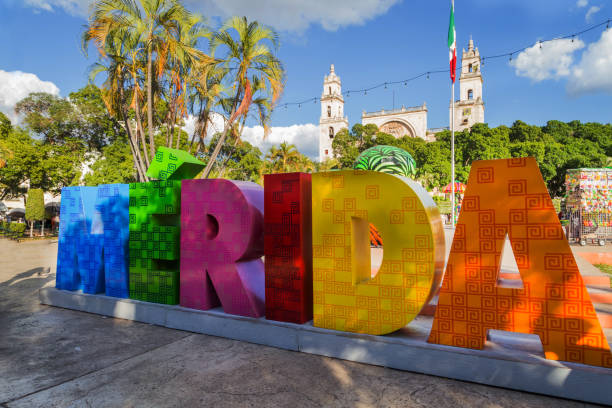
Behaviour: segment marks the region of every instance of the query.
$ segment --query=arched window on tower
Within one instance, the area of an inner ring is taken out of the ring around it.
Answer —
[[[327,113],[328,117],[331,117],[331,106],[328,105],[327,109]]]
[[[468,67],[470,73],[474,72],[473,71],[473,64],[470,63]]]
[[[333,139],[334,135],[334,131],[333,127],[329,127],[329,135],[330,139]]]
[[[328,87],[328,92],[331,96],[332,92],[331,87],[332,86]]]
[[[469,89],[467,94],[468,100],[472,100],[473,98],[473,90]]]

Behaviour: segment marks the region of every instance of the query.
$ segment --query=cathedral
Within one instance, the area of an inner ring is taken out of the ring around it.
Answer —
[[[455,130],[459,131],[471,127],[474,123],[484,123],[484,103],[482,97],[482,89],[483,81],[480,68],[480,53],[470,38],[467,51],[463,48],[461,71],[459,78],[459,98],[455,103]],[[330,69],[330,73],[324,77],[323,93],[320,100],[321,104],[321,115],[319,125],[320,132],[319,139],[319,160],[323,161],[333,157],[332,144],[335,133],[350,126],[348,119],[344,114],[344,100],[342,94],[341,81],[332,64]],[[375,124],[383,132],[388,133],[398,138],[406,136],[411,137],[419,137],[427,141],[434,141],[436,133],[444,129],[428,129],[427,124],[427,107],[424,102],[422,106],[408,107],[392,110],[383,110],[375,112],[362,112],[361,124]],[[449,107],[449,124],[452,119],[452,103]]]

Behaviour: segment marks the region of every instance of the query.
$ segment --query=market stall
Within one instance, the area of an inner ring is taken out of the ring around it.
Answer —
[[[582,168],[567,170],[565,183],[566,187],[565,207],[566,217],[569,221],[568,238],[578,240],[582,246],[588,243],[597,243],[603,246],[608,240],[612,240],[612,168]]]

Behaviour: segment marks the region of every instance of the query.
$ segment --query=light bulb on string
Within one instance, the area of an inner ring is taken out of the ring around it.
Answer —
[[[407,86],[407,81],[404,81],[404,86]]]
[[[542,49],[542,41],[540,41],[539,44],[539,48]]]
[[[387,84],[386,81],[384,84],[384,88],[387,89]]]
[[[364,96],[368,95],[367,94],[367,90],[364,90]]]
[[[427,72],[427,80],[431,79],[430,78],[430,74],[431,73]]]

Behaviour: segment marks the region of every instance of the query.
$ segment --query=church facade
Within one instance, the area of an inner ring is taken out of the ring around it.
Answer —
[[[483,82],[480,67],[480,57],[478,49],[474,47],[472,39],[470,39],[467,51],[463,49],[461,73],[459,77],[459,98],[455,103],[455,130],[459,131],[471,127],[474,123],[484,123],[484,103],[482,97],[482,88]],[[344,100],[342,94],[341,81],[332,63],[330,73],[324,77],[323,93],[320,100],[321,104],[321,115],[319,125],[319,160],[323,161],[333,157],[332,143],[336,133],[349,127],[348,119],[344,114]],[[389,133],[397,138],[406,137],[418,137],[428,141],[435,141],[435,133],[444,129],[428,129],[427,124],[427,106],[424,102],[421,106],[408,107],[392,110],[383,110],[375,112],[363,112],[361,119],[362,125],[375,124],[382,132]],[[449,107],[449,124],[452,119],[452,103]]]

